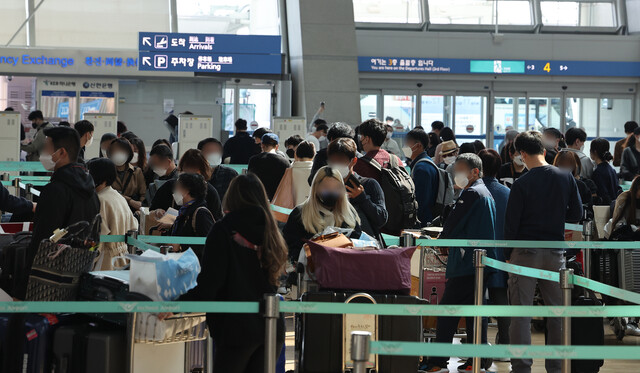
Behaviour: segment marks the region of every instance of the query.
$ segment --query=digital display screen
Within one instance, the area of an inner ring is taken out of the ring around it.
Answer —
[[[525,61],[492,60],[470,60],[470,73],[516,74],[525,74]]]

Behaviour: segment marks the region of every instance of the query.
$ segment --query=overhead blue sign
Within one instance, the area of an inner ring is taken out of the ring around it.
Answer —
[[[577,76],[601,76],[634,77],[640,76],[640,62],[600,61],[563,61],[541,60],[473,60],[474,68],[472,69],[472,60],[466,59],[426,58],[382,57],[358,57],[359,72],[378,72],[456,74],[495,74],[528,75]],[[524,72],[520,69],[504,69],[505,66],[520,66],[524,63]],[[480,62],[488,62],[487,66],[491,66],[491,69],[476,68],[484,65]]]
[[[102,103],[102,99],[98,98],[98,99],[90,101],[83,103],[81,103],[80,108],[80,113],[82,117],[85,113],[99,113]]]
[[[139,65],[138,69],[142,71],[169,71],[223,73],[260,74],[281,74],[281,56],[273,54],[222,54],[205,52],[195,53],[165,52],[147,52],[141,51],[139,54]]]
[[[281,54],[281,36],[248,35],[212,34],[182,33],[167,33],[139,32],[139,51],[193,52],[230,53],[263,54]]]
[[[66,102],[62,102],[57,105],[57,114],[56,116],[60,118],[69,118],[69,113],[70,111],[69,106],[69,102],[68,101]]]
[[[81,91],[80,93],[80,97],[100,97],[111,98],[115,97],[115,93],[113,92],[92,91]]]

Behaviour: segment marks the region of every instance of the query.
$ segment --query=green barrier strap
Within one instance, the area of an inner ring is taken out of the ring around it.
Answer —
[[[136,247],[144,251],[148,250],[152,250],[158,252],[161,250],[158,247],[151,245],[140,240],[132,237],[127,237],[127,243]]]
[[[6,172],[7,171],[22,171],[29,172],[27,171],[44,172],[48,172],[44,168],[40,162],[16,162],[2,161],[0,164],[0,171]]]
[[[195,312],[218,313],[259,313],[259,302],[0,302],[0,312],[5,313],[119,313],[142,312]]]
[[[565,230],[577,231],[578,232],[583,232],[583,225],[579,224],[574,224],[566,223],[565,226]]]
[[[504,306],[486,305],[480,306],[464,305],[411,305],[389,304],[340,303],[320,302],[280,302],[280,311],[292,313],[327,314],[361,314],[393,316],[450,316],[461,317],[472,316],[495,317],[626,317],[631,315],[635,316],[640,314],[640,306],[573,306],[569,307],[559,306]]]
[[[462,344],[433,343],[405,342],[371,341],[371,353],[381,355],[412,356],[454,356],[477,357],[506,358],[560,359],[618,359],[626,360],[636,358],[640,352],[640,346],[554,346],[524,345],[484,345]]]
[[[248,168],[248,165],[236,164],[225,164],[227,165],[222,165],[228,167],[234,170],[239,174],[242,174],[243,170]]]
[[[601,294],[606,295],[632,303],[640,304],[640,294],[626,290],[618,288],[593,280],[581,276],[573,275],[571,280],[574,285],[581,286],[589,289],[593,291]]]
[[[105,243],[126,242],[126,237],[123,235],[101,235],[100,238],[100,243]]]
[[[142,235],[138,236],[138,240],[148,243],[170,244],[193,245],[204,245],[207,237],[191,237],[169,236],[152,236]]]
[[[493,247],[514,248],[556,249],[584,249],[588,248],[597,249],[640,249],[640,241],[526,241],[512,240],[508,241],[504,240],[475,240],[453,239],[425,239],[421,238],[417,240],[417,245],[428,247],[450,247],[473,248]]]
[[[43,186],[48,184],[50,182],[46,181],[24,181],[23,185],[24,184],[31,184],[34,186]],[[4,181],[3,179],[2,184],[4,186],[13,186],[13,181]]]
[[[551,271],[544,270],[532,268],[511,264],[499,261],[485,256],[483,259],[483,264],[496,269],[515,274],[549,281],[559,282],[559,273]]]
[[[271,204],[271,209],[276,212],[279,212],[286,215],[290,215],[293,210],[279,206]]]

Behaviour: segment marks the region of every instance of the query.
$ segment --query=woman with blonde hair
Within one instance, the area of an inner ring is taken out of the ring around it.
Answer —
[[[341,175],[336,169],[326,166],[316,172],[312,183],[309,198],[292,211],[283,230],[283,234],[289,249],[289,257],[292,261],[296,262],[305,241],[322,232],[328,227],[350,228],[354,230],[354,237],[361,235],[360,219],[354,207],[349,203],[344,183]]]

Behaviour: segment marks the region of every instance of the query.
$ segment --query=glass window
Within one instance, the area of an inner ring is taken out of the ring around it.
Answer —
[[[233,34],[280,35],[279,17],[277,0],[177,0],[178,32],[192,32],[222,34]]]
[[[254,129],[260,127],[271,128],[271,89],[240,89],[239,91],[239,117],[247,120],[250,124],[250,128]],[[251,123],[255,121],[258,124]]]
[[[393,124],[395,133],[400,133],[407,132],[414,127],[415,109],[415,105],[416,95],[384,95],[384,109],[385,123]]]
[[[2,12],[0,12],[0,32],[0,39],[2,42],[3,47],[18,29],[27,17],[26,14],[25,0],[2,0]],[[10,46],[22,46],[26,45],[26,25],[12,42]]]
[[[486,134],[486,97],[482,96],[456,96],[455,101],[455,125],[454,132],[459,144],[472,140],[479,139],[485,142]]]
[[[494,102],[494,147],[498,150],[504,139],[506,131],[513,129],[515,129],[520,132],[525,131],[527,127],[526,123],[525,98],[503,97],[495,97]]]
[[[377,112],[378,94],[361,94],[360,96],[361,116],[361,120],[364,121],[369,120],[367,119],[377,118]]]
[[[435,121],[442,121],[447,126],[451,126],[451,96],[427,95],[422,95],[421,102],[421,126],[429,133],[431,130],[430,124]]]
[[[529,99],[528,107],[529,113],[526,130],[533,130],[540,131],[546,128],[553,128],[560,129],[561,115],[561,98],[533,97]],[[519,126],[519,131],[525,130],[524,126]]]
[[[542,22],[544,25],[553,26],[612,27],[616,27],[615,10],[613,2],[590,2],[568,1],[542,1],[540,4],[541,8]]]
[[[410,23],[417,24],[422,23],[420,0],[353,0],[354,14],[355,22],[376,23]]]
[[[633,111],[633,103],[632,99],[611,98],[602,98],[600,105],[600,121],[599,136],[602,137],[617,139],[625,137],[624,128],[624,123],[632,119]]]
[[[45,1],[35,15],[36,23],[36,42],[38,46],[57,46],[78,48],[83,47],[125,49],[136,49],[138,44],[137,32],[142,31],[151,31],[160,32],[169,30],[169,9],[168,2],[160,3],[154,0],[129,1],[121,0],[108,1],[98,0],[58,0],[53,2]]]
[[[566,109],[566,128],[578,127],[583,129],[587,133],[588,140],[585,144],[584,152],[588,155],[588,152],[590,148],[591,139],[597,137],[597,131],[598,99],[594,98],[567,98]]]
[[[488,25],[495,24],[495,8],[496,1],[492,0],[429,0],[429,15],[431,24],[459,24]],[[529,1],[513,0],[502,0],[497,2],[498,6],[498,23],[504,25],[532,25],[532,18],[531,5]]]
[[[224,130],[232,132],[236,129],[234,127],[235,119],[234,114],[235,90],[234,88],[224,88],[224,101],[222,114],[223,116]]]

